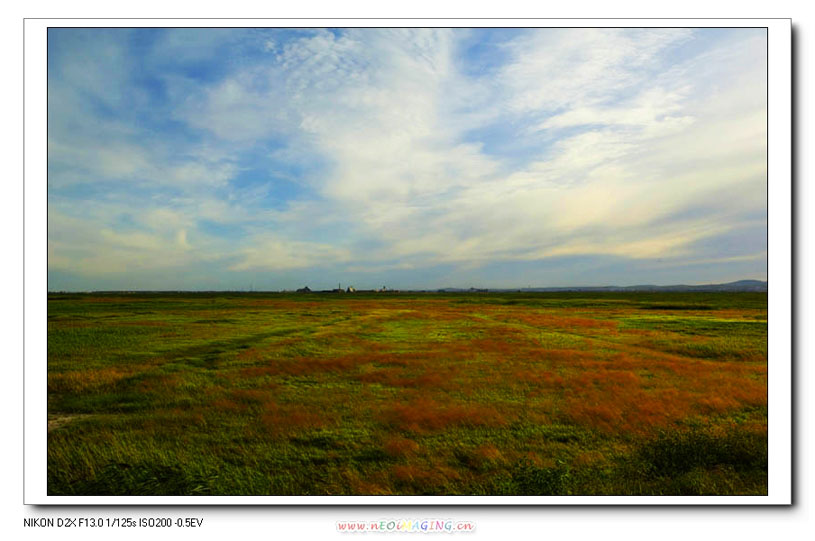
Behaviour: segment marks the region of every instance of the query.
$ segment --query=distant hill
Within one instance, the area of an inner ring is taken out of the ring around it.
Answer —
[[[575,291],[598,292],[624,292],[639,291],[666,292],[670,291],[681,292],[768,292],[768,281],[748,280],[740,280],[734,282],[719,284],[691,285],[670,285],[666,286],[648,285],[620,286],[599,286],[549,287],[540,287],[503,289],[489,289],[493,292],[508,292],[512,291],[529,292],[558,292]],[[457,288],[442,288],[437,291],[450,293],[461,292],[486,291],[481,290]]]

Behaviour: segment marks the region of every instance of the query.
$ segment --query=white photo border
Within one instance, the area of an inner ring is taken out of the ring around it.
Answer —
[[[319,19],[149,19],[25,19],[24,24],[24,307],[24,504],[46,505],[451,505],[787,505],[792,503],[792,222],[792,162],[792,124],[791,21],[787,19],[394,19]],[[767,179],[768,245],[768,389],[769,478],[767,496],[449,496],[103,496],[48,496],[47,491],[47,388],[47,100],[47,28],[54,27],[397,27],[652,27],[705,28],[746,27],[767,29],[768,62],[767,97],[768,175]]]

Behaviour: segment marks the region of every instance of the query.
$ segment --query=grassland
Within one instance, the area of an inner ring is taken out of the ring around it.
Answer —
[[[767,297],[758,293],[365,294],[200,294],[49,294],[48,305],[48,493],[54,495],[744,495],[767,493]]]

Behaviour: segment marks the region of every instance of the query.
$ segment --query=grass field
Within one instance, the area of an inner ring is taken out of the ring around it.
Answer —
[[[48,491],[49,495],[757,495],[767,494],[767,294],[760,293],[347,294],[186,294],[50,294],[48,302]]]

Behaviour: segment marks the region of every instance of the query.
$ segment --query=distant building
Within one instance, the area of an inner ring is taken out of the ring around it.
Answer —
[[[356,292],[356,289],[352,286],[348,286],[347,290],[345,291],[349,293]]]
[[[296,290],[297,293],[310,293],[311,291],[309,287],[307,286]]]

